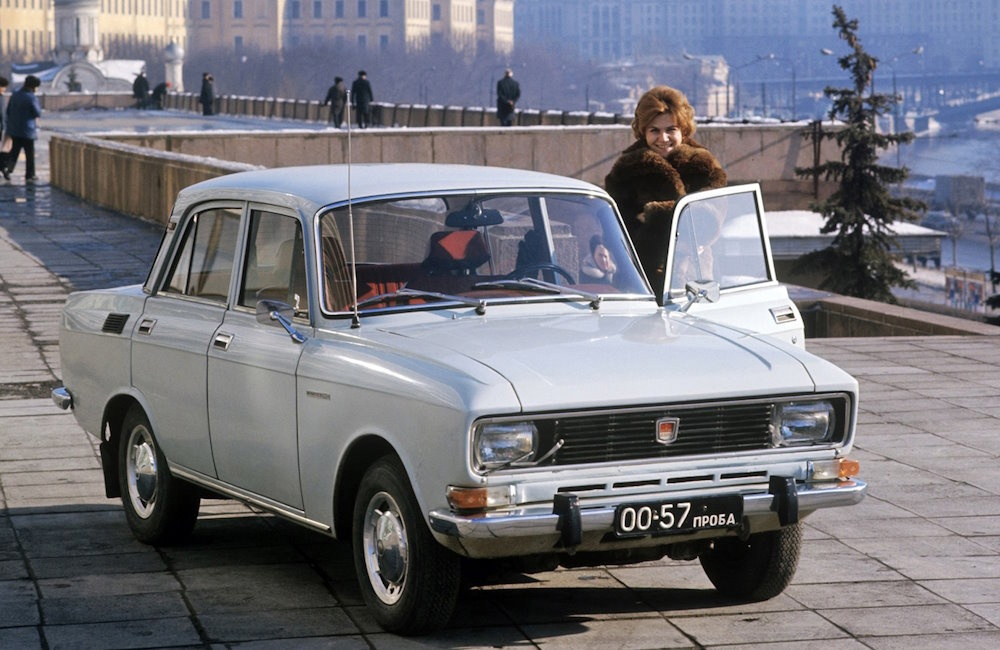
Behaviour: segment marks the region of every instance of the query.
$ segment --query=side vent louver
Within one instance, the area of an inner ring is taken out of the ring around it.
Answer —
[[[129,314],[122,314],[110,313],[106,318],[101,331],[104,333],[121,334],[130,316]]]

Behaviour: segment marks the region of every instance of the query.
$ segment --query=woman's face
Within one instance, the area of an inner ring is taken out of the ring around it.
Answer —
[[[645,140],[648,147],[654,151],[665,157],[669,152],[680,144],[683,137],[680,127],[676,125],[673,115],[669,113],[662,113],[652,120],[645,130]]]

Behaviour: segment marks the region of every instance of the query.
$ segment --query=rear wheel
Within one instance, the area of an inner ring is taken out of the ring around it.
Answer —
[[[139,406],[133,406],[126,415],[119,441],[118,472],[120,492],[128,525],[137,539],[148,544],[168,544],[180,541],[192,531],[199,513],[200,499],[193,486],[172,477],[145,413]]]
[[[449,621],[455,606],[460,584],[460,558],[434,540],[423,518],[403,467],[397,458],[388,456],[376,461],[367,471],[361,481],[355,503],[353,517],[353,551],[356,569],[362,593],[377,622],[388,631],[404,634],[425,634],[441,628]]]
[[[799,560],[802,537],[802,524],[801,522],[777,530],[753,534],[745,541],[732,537],[722,538],[714,541],[709,549],[700,555],[700,561],[706,574],[719,593],[726,596],[743,600],[758,601],[770,599],[780,594],[792,580]]]

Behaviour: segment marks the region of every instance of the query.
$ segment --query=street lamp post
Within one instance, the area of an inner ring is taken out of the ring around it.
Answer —
[[[752,60],[735,67],[729,68],[727,75],[727,90],[726,94],[727,108],[727,116],[732,114],[730,99],[730,95],[732,84],[733,73],[738,72],[744,68],[762,61],[774,60],[775,56],[772,52],[764,55],[758,55]],[[736,87],[736,100],[738,116],[742,118],[743,115],[741,101],[741,82],[737,78]]]

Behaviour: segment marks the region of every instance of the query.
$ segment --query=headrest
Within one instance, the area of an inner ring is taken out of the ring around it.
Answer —
[[[432,235],[430,241],[430,250],[425,264],[431,269],[440,271],[459,270],[472,270],[487,262],[490,258],[489,250],[481,233],[475,230],[439,231]]]

